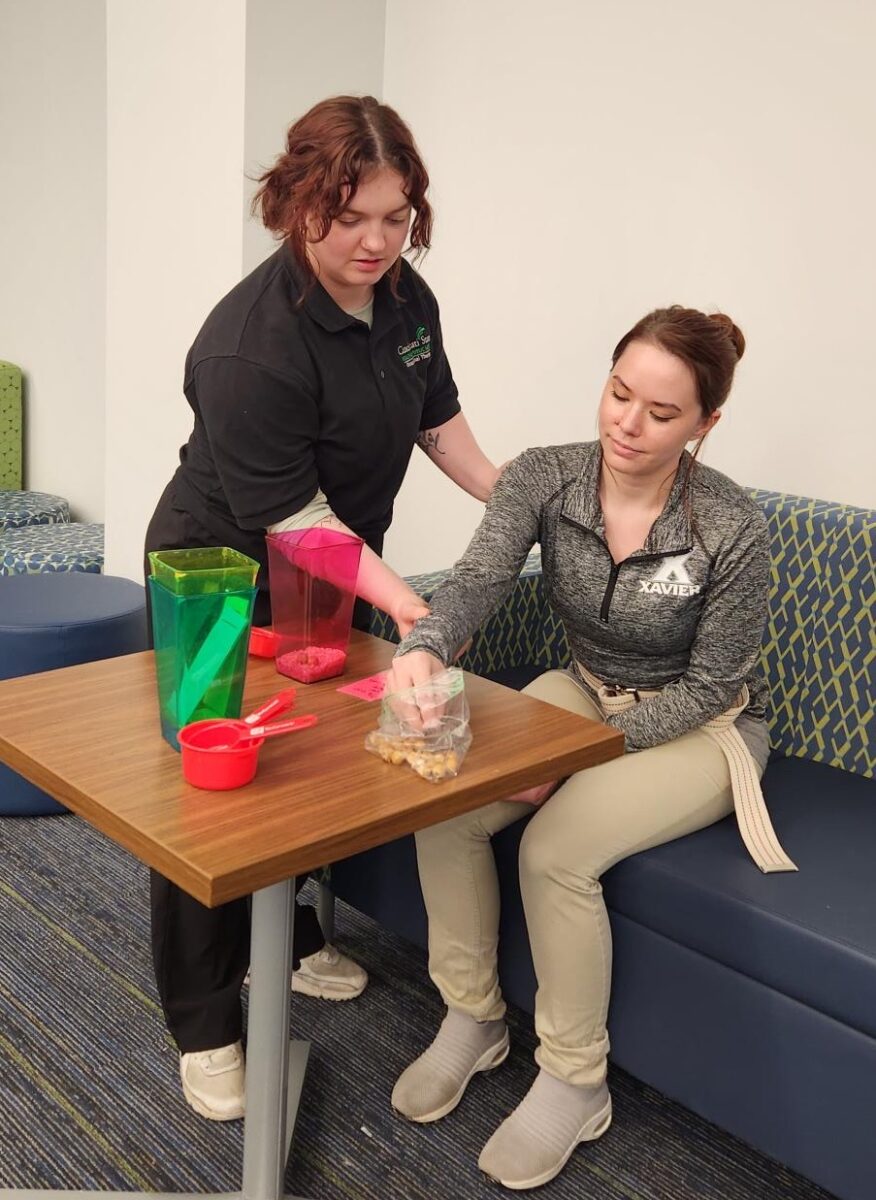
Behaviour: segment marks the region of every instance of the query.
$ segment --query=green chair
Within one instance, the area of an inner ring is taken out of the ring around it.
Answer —
[[[16,365],[0,360],[0,489],[20,490],[22,485],[22,426],[21,371]]]

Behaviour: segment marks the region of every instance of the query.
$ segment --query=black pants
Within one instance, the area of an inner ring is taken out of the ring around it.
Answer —
[[[242,1037],[241,987],[249,965],[250,947],[250,904],[245,897],[211,909],[203,905],[160,874],[152,870],[150,887],[153,959],[158,990],[167,1025],[182,1053],[216,1048],[238,1041]],[[296,904],[294,921],[293,966],[297,967],[301,958],[318,951],[326,943],[313,908]],[[298,880],[299,888],[307,877]]]
[[[168,1028],[182,1053],[217,1048],[240,1040],[242,1031],[240,991],[250,960],[250,904],[245,897],[210,910],[157,872],[151,871],[151,914],[153,959],[159,995]],[[146,551],[223,544],[188,513],[174,506],[172,484],[163,494],[146,534]],[[293,965],[323,947],[325,940],[312,907],[296,905],[294,921]],[[269,594],[260,588],[253,618],[255,625],[271,624]],[[369,610],[357,613],[357,627],[371,615]],[[307,876],[298,879],[301,887]]]

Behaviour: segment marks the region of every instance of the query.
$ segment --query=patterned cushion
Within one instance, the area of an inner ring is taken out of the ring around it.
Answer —
[[[765,510],[770,531],[773,572],[762,664],[771,690],[771,745],[783,755],[807,758],[872,778],[876,767],[872,682],[876,652],[874,644],[874,597],[876,590],[872,542],[875,519],[873,511],[761,490],[749,492]],[[461,665],[480,674],[533,664],[546,669],[567,665],[570,655],[562,624],[547,607],[540,586],[540,556],[532,554],[511,597],[475,637],[472,648],[461,660]],[[428,599],[448,572],[436,572],[410,578],[414,590]],[[394,624],[378,613],[371,628],[375,634],[397,641]]]
[[[104,526],[100,524],[57,524],[0,531],[0,576],[52,572],[78,572],[101,573],[104,557]]]
[[[61,497],[43,493],[26,491],[2,490],[0,494],[0,529],[6,529],[63,523],[69,522],[70,516],[68,501]]]
[[[797,496],[754,490],[751,495],[764,507],[770,529],[773,570],[768,627],[764,638],[764,664],[772,693],[771,741],[781,753],[823,762],[872,778],[876,767],[873,714],[874,624],[874,596],[876,592],[873,553],[874,512]]]
[[[20,369],[13,364],[0,361],[0,488],[20,489],[22,480],[22,420],[21,375]]]

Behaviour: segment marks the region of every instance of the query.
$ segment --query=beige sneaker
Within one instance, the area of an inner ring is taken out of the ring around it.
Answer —
[[[240,1119],[245,1115],[245,1065],[242,1045],[239,1041],[233,1044],[212,1050],[186,1053],[180,1055],[180,1071],[184,1095],[190,1106],[200,1115],[210,1120],[225,1121]]]
[[[363,992],[368,982],[367,973],[362,967],[327,943],[321,950],[301,960],[299,968],[292,973],[291,991],[329,1000],[341,1001],[355,998]]]

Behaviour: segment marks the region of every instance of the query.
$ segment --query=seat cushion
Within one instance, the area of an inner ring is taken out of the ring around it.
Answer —
[[[55,495],[37,492],[12,490],[0,490],[0,528],[9,529],[23,527],[49,525],[69,522],[70,518],[69,505],[66,499]]]
[[[65,523],[17,528],[0,531],[0,576],[7,576],[44,573],[67,573],[71,572],[100,573],[104,559],[104,525],[97,523]]]
[[[705,830],[629,858],[611,870],[602,881],[610,909],[867,1034],[876,1037],[876,877],[872,858],[876,839],[876,783],[826,765],[796,758],[772,760],[764,776],[763,789],[780,840],[800,870],[796,873],[762,875],[747,856],[733,816]]]

